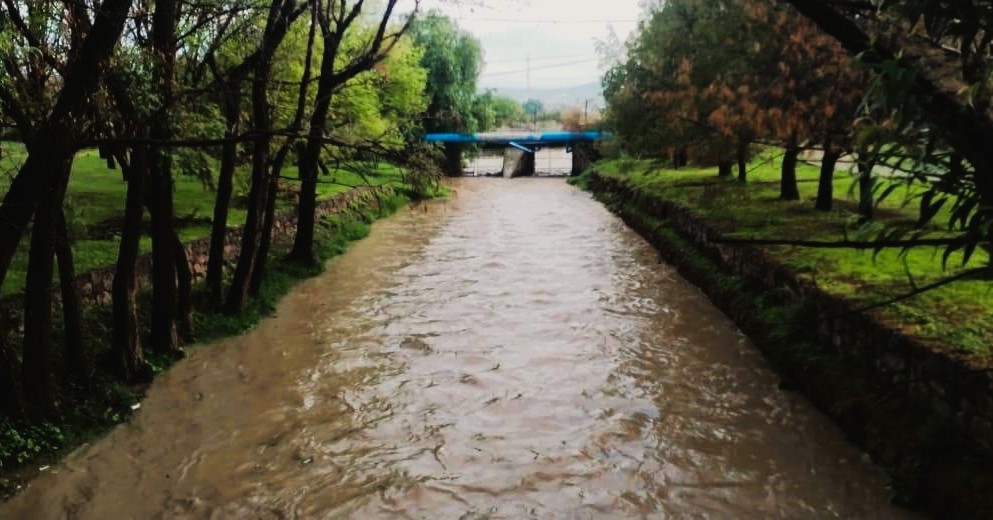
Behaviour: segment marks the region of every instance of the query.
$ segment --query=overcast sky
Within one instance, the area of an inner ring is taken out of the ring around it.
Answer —
[[[641,10],[638,0],[422,0],[422,10],[439,9],[457,21],[461,27],[475,35],[482,43],[485,53],[486,66],[480,79],[480,88],[526,88],[528,84],[528,58],[530,54],[530,86],[535,89],[566,87],[599,81],[601,73],[595,42],[607,38],[612,28],[623,42],[633,30]]]

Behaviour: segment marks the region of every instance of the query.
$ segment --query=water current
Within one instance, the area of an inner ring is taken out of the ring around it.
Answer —
[[[375,225],[372,235],[329,263],[326,273],[301,285],[279,305],[276,314],[246,335],[196,349],[153,384],[135,417],[35,479],[26,490],[0,508],[0,518],[563,518],[901,518],[907,514],[889,505],[885,477],[803,398],[777,389],[777,380],[748,339],[700,293],[659,260],[652,248],[588,196],[557,179],[461,179],[451,200],[417,206]]]

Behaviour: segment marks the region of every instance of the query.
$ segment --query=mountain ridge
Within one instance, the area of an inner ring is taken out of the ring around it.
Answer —
[[[583,107],[588,99],[591,108],[598,107],[603,107],[605,103],[599,82],[592,82],[572,86],[556,88],[534,88],[530,89],[514,87],[499,87],[489,88],[499,94],[523,103],[530,98],[537,99],[543,103],[546,108],[577,107]]]

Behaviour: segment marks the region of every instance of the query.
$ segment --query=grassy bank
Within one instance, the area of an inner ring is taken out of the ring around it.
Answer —
[[[22,483],[78,446],[106,432],[115,425],[127,420],[142,397],[146,386],[125,386],[99,369],[92,380],[82,384],[66,381],[61,388],[61,421],[29,426],[13,424],[0,418],[0,499],[15,493]],[[279,300],[301,280],[319,274],[323,268],[308,269],[278,260],[288,252],[282,244],[277,244],[273,251],[268,273],[259,296],[238,316],[229,316],[210,305],[203,286],[195,287],[195,318],[197,341],[205,342],[238,334],[250,328],[272,312]],[[399,189],[395,194],[378,198],[359,199],[345,212],[335,214],[320,220],[316,238],[318,254],[322,262],[344,252],[350,242],[366,237],[373,221],[393,213],[409,201]],[[85,309],[86,334],[96,355],[108,346],[96,339],[110,337],[111,310],[109,305]],[[174,361],[145,353],[156,375],[165,371]],[[147,337],[149,319],[149,294],[143,294],[139,317]]]
[[[989,437],[972,422],[978,411],[963,404],[966,391],[988,403],[987,347],[976,338],[990,338],[986,322],[957,324],[977,331],[968,335],[948,334],[947,338],[921,333],[922,324],[933,325],[930,315],[913,322],[901,305],[868,312],[841,312],[837,309],[858,309],[907,285],[905,274],[886,269],[882,255],[873,263],[871,253],[750,247],[740,256],[717,251],[710,239],[715,228],[726,234],[783,238],[775,233],[794,232],[798,238],[838,239],[853,222],[848,199],[839,200],[839,210],[827,215],[811,210],[814,187],[808,182],[817,175],[810,167],[803,172],[805,201],[795,203],[779,202],[773,167],[754,165],[758,182],[749,187],[718,179],[712,170],[666,171],[641,162],[607,162],[599,165],[599,173],[574,179],[574,183],[586,188],[656,247],[663,259],[677,267],[682,275],[700,288],[755,341],[781,377],[783,387],[801,392],[838,424],[852,442],[868,452],[892,476],[892,500],[942,517],[980,518],[993,509],[993,477],[989,473],[993,453],[980,441]],[[984,288],[951,286],[955,299],[976,298],[968,304],[988,309],[989,286]],[[920,271],[917,277],[944,277],[938,256],[907,263]],[[903,303],[919,313],[946,311],[924,297]],[[896,204],[886,207],[882,220],[895,222],[913,212]],[[953,327],[955,322],[943,312],[937,327]],[[854,266],[870,270],[872,275],[837,271]],[[798,289],[797,278],[806,288],[817,279],[817,289]],[[814,260],[817,271],[801,269]],[[851,181],[839,176],[837,189]],[[905,337],[928,338],[922,343]],[[836,278],[847,283],[823,283]],[[841,253],[856,256],[850,262]],[[850,289],[859,286],[867,295]]]
[[[120,169],[111,169],[95,150],[83,150],[76,155],[67,193],[67,219],[70,230],[77,273],[113,264],[116,259],[123,216],[126,188]],[[174,195],[176,226],[182,240],[187,241],[209,236],[216,194],[211,186],[215,181],[180,173],[176,175]],[[335,169],[318,184],[318,201],[326,200],[356,187],[365,185],[404,188],[400,170],[386,163],[380,163],[361,173],[344,169]],[[26,151],[20,143],[3,142],[0,158],[0,193],[5,193],[11,179],[26,158]],[[235,190],[227,224],[232,227],[243,225],[246,217],[244,202],[248,191],[249,173],[244,167],[237,169],[234,181]],[[18,293],[23,290],[28,260],[27,246],[18,248],[0,295]],[[282,182],[277,205],[277,212],[292,210],[295,199],[295,190],[299,184],[287,180]],[[295,166],[288,166],[283,173],[284,178],[293,179],[299,175]],[[151,252],[151,239],[146,235],[141,242],[141,252]],[[207,167],[217,172],[217,162],[207,158]],[[24,237],[21,244],[27,244],[30,238]]]
[[[853,190],[854,178],[842,168],[835,175],[835,211],[825,212],[813,210],[818,172],[814,165],[802,165],[797,169],[802,200],[794,202],[778,200],[780,159],[773,153],[765,153],[750,164],[749,182],[743,185],[733,180],[717,178],[714,168],[670,170],[646,161],[623,160],[605,161],[597,166],[601,174],[623,180],[643,193],[661,197],[688,209],[728,237],[764,239],[831,240],[872,240],[887,226],[916,222],[919,187],[900,187],[877,208],[875,221],[866,225],[858,223]],[[868,306],[894,298],[968,268],[988,262],[988,254],[979,252],[963,267],[960,254],[953,254],[944,268],[942,264],[942,250],[929,247],[903,251],[891,249],[880,252],[783,246],[767,246],[769,253],[824,291]],[[955,283],[872,311],[880,318],[896,326],[901,332],[923,341],[936,350],[985,366],[993,362],[993,290],[992,282],[969,281]],[[935,220],[938,225],[944,222],[940,214]]]

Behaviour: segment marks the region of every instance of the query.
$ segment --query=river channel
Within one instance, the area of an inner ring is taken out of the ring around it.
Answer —
[[[660,261],[652,248],[601,206],[560,179],[463,179],[452,184],[458,195],[446,201],[417,206],[375,225],[372,235],[329,263],[326,273],[301,285],[279,305],[276,314],[246,335],[196,349],[154,383],[134,418],[37,477],[21,494],[0,507],[0,518],[364,518],[833,518],[903,518],[907,514],[889,504],[885,475],[843,439],[843,434],[801,397],[777,389],[777,380],[749,340],[698,291]]]

